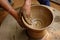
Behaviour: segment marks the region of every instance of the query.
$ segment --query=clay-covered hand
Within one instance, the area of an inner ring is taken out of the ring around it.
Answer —
[[[31,7],[31,0],[25,0],[25,2],[22,8],[23,8],[23,12],[25,13],[23,13],[25,17],[28,17],[26,18],[30,17],[30,13]]]
[[[21,21],[17,11],[13,9],[13,7],[9,4],[8,0],[0,0],[0,6],[2,6],[2,8],[3,8],[9,12],[17,21],[19,24],[20,26],[22,22],[23,21]],[[30,10],[31,4],[31,0],[25,0],[25,2],[23,6],[23,9],[26,13],[26,17],[29,17],[30,15]]]

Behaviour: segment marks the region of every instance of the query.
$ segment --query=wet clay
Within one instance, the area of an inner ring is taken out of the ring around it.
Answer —
[[[30,28],[36,29],[40,29],[44,27],[43,24],[43,23],[40,19],[34,18],[32,20],[31,16],[28,20],[28,18],[26,18],[27,22],[32,26]]]
[[[43,25],[41,21],[38,19],[32,19],[34,20],[30,20],[32,21],[31,26],[31,28],[36,29],[40,29],[44,27],[41,25]]]
[[[30,18],[25,20],[29,21],[27,22],[31,24],[30,27],[30,28],[35,29],[39,29],[47,27],[50,25],[53,19],[53,16],[50,10],[42,6],[33,6],[32,8],[31,6],[31,11]]]

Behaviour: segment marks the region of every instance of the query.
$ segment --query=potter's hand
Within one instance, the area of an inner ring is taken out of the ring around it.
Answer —
[[[2,8],[3,8],[9,12],[17,21],[20,25],[21,23],[20,18],[16,10],[15,11],[9,3],[8,0],[0,0],[0,6],[2,6]],[[30,14],[30,6],[31,2],[30,4],[31,0],[26,0],[24,4],[23,8],[26,12],[27,18]]]
[[[20,19],[19,15],[16,10],[14,10],[12,6],[9,4],[8,0],[0,0],[0,7],[1,5],[3,9],[4,8],[6,10],[15,18],[19,25],[21,25],[22,21]]]
[[[25,17],[28,17],[26,18],[30,17],[30,11],[31,7],[30,9],[31,5],[31,0],[25,0],[25,2],[23,6],[23,12],[25,13],[23,13]]]

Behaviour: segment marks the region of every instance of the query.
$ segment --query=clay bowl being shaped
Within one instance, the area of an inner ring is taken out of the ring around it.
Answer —
[[[22,17],[22,21],[24,24],[23,25],[25,25],[26,29],[27,29],[27,32],[29,36],[33,38],[40,38],[43,37],[47,33],[45,31],[46,28],[49,26],[52,22],[53,21],[53,15],[50,9],[45,6],[41,6],[41,5],[40,6],[35,5],[31,7],[31,18],[30,19],[31,21],[29,21],[29,19],[26,20],[25,22],[25,19]],[[29,22],[31,22],[31,25],[28,24]],[[26,21],[28,21],[28,23]]]

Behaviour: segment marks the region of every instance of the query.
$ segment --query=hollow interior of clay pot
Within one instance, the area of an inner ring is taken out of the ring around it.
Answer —
[[[32,6],[31,9],[31,21],[28,21],[30,19],[26,19],[28,20],[26,21],[31,22],[31,25],[28,27],[34,29],[39,29],[47,27],[52,23],[53,17],[52,12],[47,8],[43,6]]]

